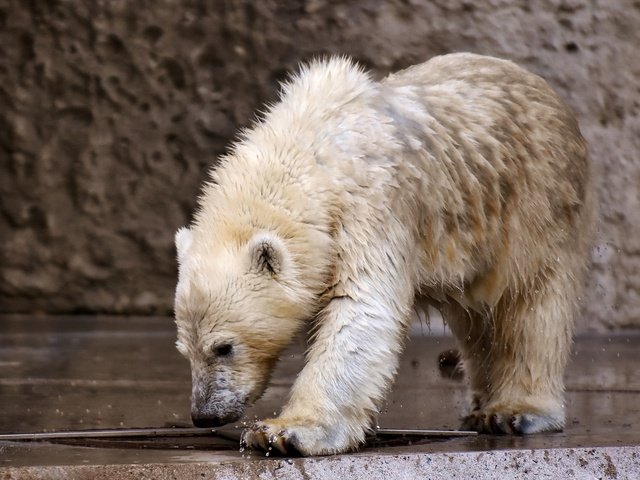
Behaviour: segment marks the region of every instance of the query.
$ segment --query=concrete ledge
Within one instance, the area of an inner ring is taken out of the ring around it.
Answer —
[[[564,432],[525,436],[487,435],[441,439],[432,438],[373,441],[354,454],[312,458],[267,458],[259,453],[240,452],[238,442],[219,437],[196,437],[34,442],[0,442],[0,479],[184,479],[273,479],[458,479],[463,478],[640,479],[640,336],[638,332],[577,337],[567,374],[567,424]],[[0,433],[139,427],[189,426],[189,364],[174,350],[175,327],[171,318],[51,317],[20,319],[0,316],[0,347],[10,361],[0,362]],[[453,347],[453,338],[414,331],[401,359],[400,372],[378,420],[382,428],[456,429],[466,401],[465,382],[443,377],[437,366],[439,352]],[[293,380],[303,364],[304,342],[294,344],[283,356],[265,396],[249,410],[241,423],[224,427],[237,435],[246,423],[275,414],[285,402]]]
[[[202,452],[202,460],[191,463],[161,463],[134,465],[89,465],[8,467],[0,468],[0,477],[5,480],[38,478],[43,479],[165,479],[188,478],[213,479],[290,479],[294,480],[327,479],[401,479],[412,480],[418,478],[440,479],[465,478],[482,479],[550,478],[557,479],[589,478],[608,479],[635,479],[640,477],[640,446],[623,447],[570,448],[535,450],[519,450],[425,454],[421,453],[409,453],[398,455],[382,455],[360,454],[298,459],[246,459],[220,460],[214,453],[210,462],[204,460],[208,453]]]

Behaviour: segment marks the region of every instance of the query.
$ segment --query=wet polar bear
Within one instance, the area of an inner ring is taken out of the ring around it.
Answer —
[[[283,87],[280,100],[232,147],[204,186],[192,227],[176,232],[179,272],[175,304],[179,351],[190,361],[192,372],[192,415],[195,425],[214,426],[234,421],[262,395],[279,354],[305,324],[311,324],[313,333],[305,364],[279,417],[258,422],[242,435],[248,446],[310,455],[343,452],[361,445],[392,381],[414,305],[426,300],[439,308],[458,341],[470,386],[471,406],[462,426],[483,432],[524,433],[560,430],[564,426],[563,371],[569,353],[574,313],[586,261],[592,210],[587,151],[574,116],[542,79],[507,61],[469,54],[440,56],[376,82],[345,57],[310,63]]]

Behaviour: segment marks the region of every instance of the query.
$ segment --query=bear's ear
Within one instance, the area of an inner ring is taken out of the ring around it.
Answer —
[[[178,263],[183,264],[186,257],[187,252],[192,245],[193,237],[192,231],[187,227],[182,227],[176,232],[175,237],[175,241],[177,253]]]
[[[251,267],[251,271],[267,274],[272,276],[276,276],[282,272],[285,261],[285,248],[281,240],[272,234],[256,234],[249,242],[249,247]]]

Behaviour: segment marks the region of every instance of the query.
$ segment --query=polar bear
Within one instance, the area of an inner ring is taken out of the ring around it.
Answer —
[[[262,420],[244,432],[243,441],[250,447],[307,455],[339,453],[361,445],[393,380],[414,305],[427,301],[439,308],[458,341],[470,389],[470,410],[462,422],[464,427],[492,433],[527,433],[562,430],[564,424],[563,375],[572,337],[573,318],[587,258],[594,207],[587,150],[573,114],[542,79],[505,60],[464,53],[440,56],[377,81],[348,59],[340,57],[311,62],[282,87],[281,97],[232,147],[204,185],[192,225],[176,232],[179,272],[175,303],[179,351],[190,361],[192,372],[192,419],[197,426],[215,426],[238,420],[246,407],[261,397],[280,352],[305,325],[313,329],[305,366],[294,383],[289,400],[277,418]]]

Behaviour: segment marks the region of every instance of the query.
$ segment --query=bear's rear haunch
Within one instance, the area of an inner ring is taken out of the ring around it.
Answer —
[[[507,61],[467,53],[439,56],[376,82],[346,58],[332,58],[307,65],[282,88],[281,98],[222,158],[203,189],[193,224],[175,234],[180,268],[175,303],[179,351],[190,361],[192,372],[192,415],[195,425],[212,426],[235,421],[263,394],[278,356],[299,330],[313,323],[314,331],[305,366],[295,382],[289,400],[278,417],[258,422],[242,434],[247,446],[310,455],[354,450],[363,442],[393,380],[414,305],[426,301],[440,309],[458,342],[470,388],[470,408],[463,420],[463,427],[491,433],[529,433],[561,430],[565,423],[563,373],[571,343],[574,316],[588,255],[594,205],[586,147],[573,114],[542,79]]]

